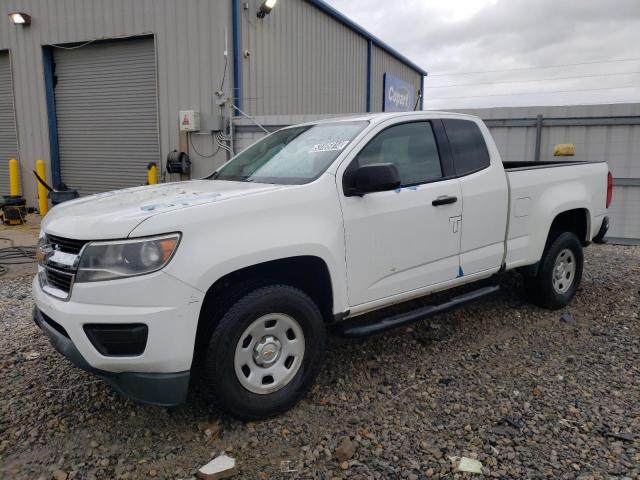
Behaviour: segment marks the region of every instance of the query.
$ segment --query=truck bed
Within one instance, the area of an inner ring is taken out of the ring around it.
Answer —
[[[554,219],[559,213],[576,209],[584,212],[586,233],[583,242],[589,242],[600,227],[606,210],[607,178],[608,168],[605,162],[565,161],[551,162],[503,162],[508,183],[510,212],[508,226],[506,263],[508,268],[532,264],[538,261],[541,257],[549,229],[549,219]]]

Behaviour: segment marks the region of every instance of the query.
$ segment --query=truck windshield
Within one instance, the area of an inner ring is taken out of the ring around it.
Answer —
[[[316,124],[282,129],[262,139],[236,156],[209,178],[218,180],[297,185],[307,183],[319,177],[358,134],[369,124],[365,121]]]

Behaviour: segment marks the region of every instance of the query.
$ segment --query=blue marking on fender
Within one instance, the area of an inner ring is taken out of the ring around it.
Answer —
[[[401,188],[398,188],[394,189],[395,193],[399,193],[401,192]]]
[[[464,274],[463,270],[461,266],[459,266],[459,270],[458,275],[456,278],[460,278],[464,276]]]

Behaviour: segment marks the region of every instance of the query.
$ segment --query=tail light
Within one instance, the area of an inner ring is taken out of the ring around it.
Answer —
[[[606,208],[609,208],[612,202],[613,196],[613,179],[612,174],[609,170],[607,180],[607,191],[606,204]]]

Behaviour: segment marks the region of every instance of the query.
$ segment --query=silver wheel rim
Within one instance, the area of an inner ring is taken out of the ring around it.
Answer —
[[[236,376],[243,387],[256,394],[267,394],[272,393],[286,386],[293,378],[301,366],[305,351],[305,341],[302,329],[295,319],[285,314],[279,313],[270,313],[257,319],[243,332],[236,346],[234,360],[234,365]]]
[[[575,256],[570,249],[563,249],[558,255],[555,262],[553,272],[553,287],[556,292],[560,294],[566,293],[574,282],[576,269],[576,261]]]

